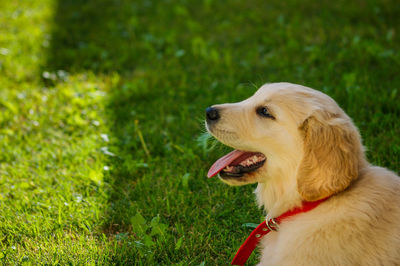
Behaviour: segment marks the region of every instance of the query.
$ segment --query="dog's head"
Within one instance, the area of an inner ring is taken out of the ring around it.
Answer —
[[[365,162],[363,149],[358,131],[351,120],[329,96],[315,90],[298,85],[287,83],[265,84],[251,97],[241,102],[217,105],[212,106],[206,109],[206,128],[213,136],[226,145],[233,147],[234,151],[218,160],[211,168],[208,177],[218,174],[223,181],[231,185],[241,185],[258,182],[265,182],[280,179],[290,182],[295,182],[298,191],[304,200],[313,201],[326,197],[343,190],[358,176],[359,167]]]

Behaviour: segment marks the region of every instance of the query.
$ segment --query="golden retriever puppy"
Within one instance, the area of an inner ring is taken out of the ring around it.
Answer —
[[[386,169],[369,164],[365,156],[359,132],[350,119],[332,98],[318,91],[303,86],[287,83],[264,84],[252,97],[240,102],[217,105],[207,108],[206,129],[219,141],[235,150],[217,161],[209,171],[209,177],[219,174],[221,180],[230,185],[241,185],[258,183],[255,193],[259,205],[264,207],[268,214],[267,219],[274,218],[307,202],[328,198],[314,209],[283,220],[278,231],[272,231],[260,241],[261,255],[260,265],[400,265],[400,179],[396,174]]]

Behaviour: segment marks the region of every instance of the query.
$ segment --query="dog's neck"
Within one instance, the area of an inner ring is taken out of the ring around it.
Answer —
[[[302,199],[297,189],[297,185],[295,176],[297,167],[293,165],[293,167],[290,167],[278,169],[274,169],[274,178],[267,178],[265,182],[259,182],[257,187],[255,191],[256,196],[259,207],[263,207],[268,214],[266,218],[272,218],[276,217],[285,212],[296,207],[300,207],[302,203]]]
[[[266,169],[263,175],[258,179],[260,181],[255,191],[259,207],[263,207],[268,214],[266,218],[273,218],[278,216],[287,211],[296,207],[300,207],[302,203],[302,199],[297,187],[297,175],[304,153],[302,136],[298,135],[297,138],[288,138],[287,145],[272,146],[270,145],[268,150],[262,152],[267,156]]]
[[[301,195],[297,192],[296,185],[292,188],[294,189],[280,187],[273,185],[268,182],[265,183],[259,183],[255,191],[257,198],[258,203],[260,207],[264,207],[265,211],[268,213],[267,217],[272,218],[276,217],[285,212],[296,207],[300,207],[302,203]]]

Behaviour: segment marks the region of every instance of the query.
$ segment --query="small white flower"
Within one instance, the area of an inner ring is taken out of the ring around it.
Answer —
[[[79,204],[82,200],[82,196],[80,195],[79,195],[77,197],[76,195],[76,200]]]
[[[101,147],[100,150],[105,154],[111,156],[117,156],[115,154],[109,151],[108,152],[108,147]]]
[[[57,79],[57,77],[55,73],[47,72],[49,71],[44,71],[42,74],[43,78],[48,79],[54,80],[53,81]]]
[[[109,139],[107,134],[100,134],[101,138],[106,142],[109,142]]]

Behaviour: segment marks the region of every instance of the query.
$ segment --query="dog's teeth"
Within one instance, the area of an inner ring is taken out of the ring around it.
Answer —
[[[263,160],[263,158],[257,155],[253,155],[253,156],[247,159],[241,163],[241,165],[246,166],[252,165],[258,163],[258,162]]]
[[[263,158],[261,158],[257,155],[253,155],[253,156],[248,158],[244,161],[241,162],[240,165],[243,166],[247,167],[255,164],[259,161],[261,161],[259,160]]]
[[[227,166],[222,170],[228,173],[239,173],[240,171],[240,169],[236,166]]]
[[[224,170],[228,172],[231,172],[232,171],[234,167],[232,166],[226,166]]]
[[[265,157],[260,155],[254,155],[239,163],[239,165],[235,166],[226,166],[223,170],[228,173],[237,173],[244,170],[244,169],[239,167],[251,168],[250,167],[258,165],[260,163],[265,160]]]

